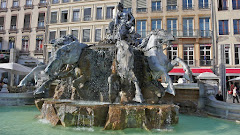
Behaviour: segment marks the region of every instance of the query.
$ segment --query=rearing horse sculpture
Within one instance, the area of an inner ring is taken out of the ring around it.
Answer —
[[[145,56],[146,56],[148,61],[149,67],[151,70],[152,75],[153,79],[159,79],[163,74],[166,78],[166,82],[168,82],[168,86],[166,90],[166,92],[171,93],[169,94],[175,95],[175,91],[173,85],[173,83],[169,75],[168,74],[174,67],[176,65],[179,63],[182,65],[185,72],[186,73],[182,76],[191,82],[193,82],[192,77],[192,73],[188,65],[186,65],[184,61],[178,57],[173,60],[169,61],[167,57],[163,52],[164,51],[163,46],[163,44],[167,44],[167,48],[170,47],[169,42],[174,40],[174,39],[173,35],[170,34],[163,30],[154,30],[153,32],[152,30],[138,47],[141,51],[143,51]]]

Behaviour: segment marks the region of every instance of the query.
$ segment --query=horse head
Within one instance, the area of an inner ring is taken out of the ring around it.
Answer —
[[[152,46],[151,47],[155,46],[162,47],[163,44],[167,44],[168,47],[171,41],[174,41],[174,36],[170,33],[164,30],[161,30],[157,29],[152,31],[145,37],[147,38],[144,38],[142,42],[138,47],[139,48],[149,49],[150,47],[149,45],[148,47],[148,42],[153,42]]]
[[[65,35],[67,36],[63,36],[57,39],[52,40],[51,43],[54,47],[59,47],[70,43],[74,41],[78,41],[78,39],[72,35]]]

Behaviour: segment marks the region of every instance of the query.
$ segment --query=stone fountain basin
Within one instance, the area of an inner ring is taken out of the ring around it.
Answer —
[[[40,118],[48,120],[53,126],[60,125],[67,127],[104,127],[105,130],[122,130],[126,128],[143,128],[147,130],[164,128],[171,125],[178,123],[178,115],[179,107],[175,105],[170,104],[160,105],[154,105],[142,104],[144,105],[136,104],[128,104],[124,105],[120,104],[111,104],[107,102],[82,101],[62,100],[44,99],[40,99],[35,101],[36,106],[41,112]]]

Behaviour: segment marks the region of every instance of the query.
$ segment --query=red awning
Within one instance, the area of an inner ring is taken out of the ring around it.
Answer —
[[[209,68],[193,68],[191,69],[193,74],[196,75],[200,74],[201,73],[208,72],[213,73],[213,71]],[[169,73],[171,75],[183,75],[184,73],[184,72],[183,68],[176,68],[172,69]]]
[[[229,76],[239,76],[240,74],[240,68],[226,68],[226,75]]]

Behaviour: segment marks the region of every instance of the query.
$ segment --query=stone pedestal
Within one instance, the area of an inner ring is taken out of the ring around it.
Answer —
[[[41,112],[41,118],[49,120],[52,125],[62,125],[65,127],[90,127],[97,126],[104,127],[105,130],[121,130],[127,128],[143,128],[147,130],[164,128],[169,125],[178,124],[178,113],[179,107],[174,105],[116,105],[112,105],[105,103],[97,102],[95,103],[91,102],[63,100],[37,100],[35,103],[37,107]]]

